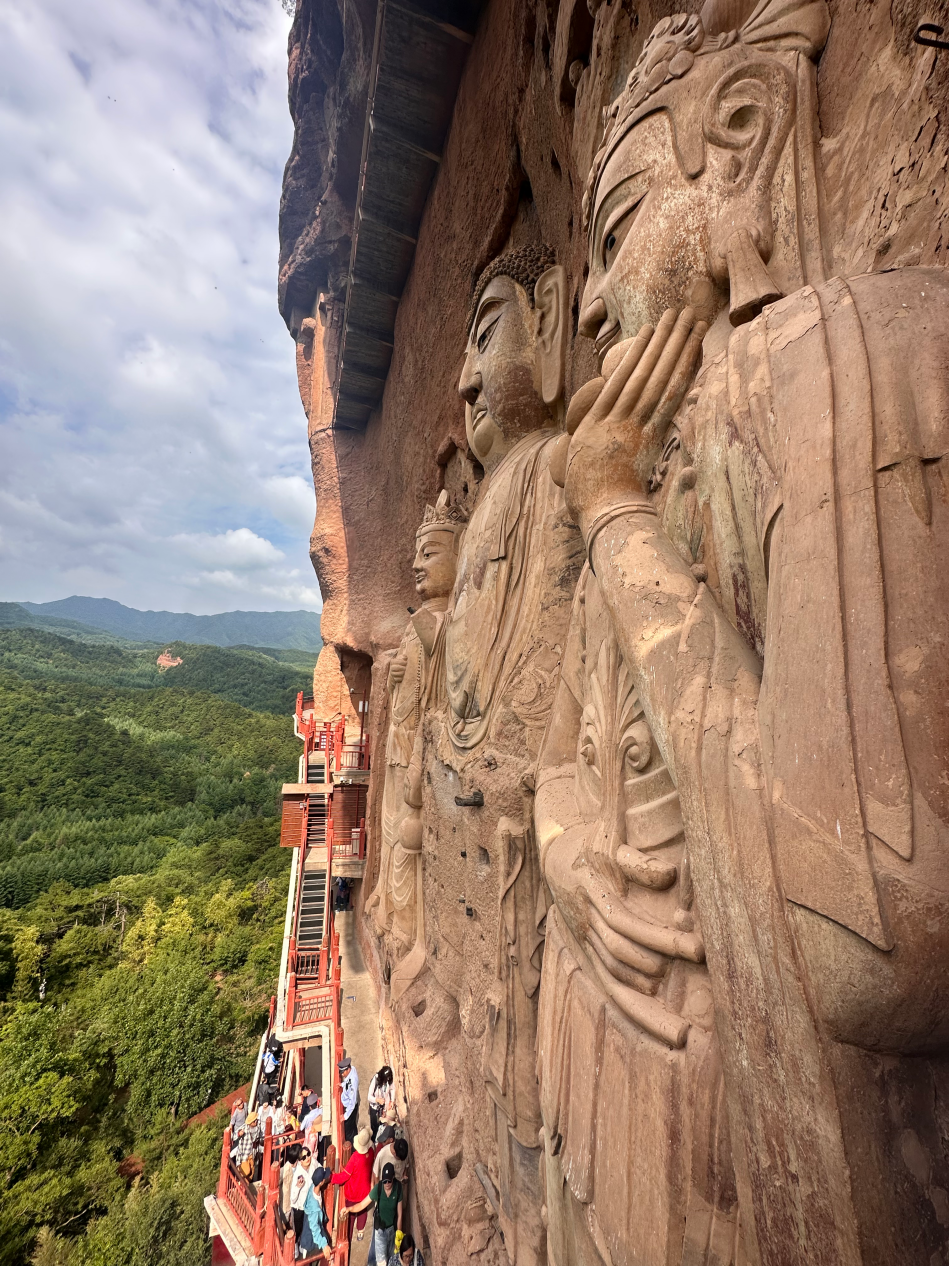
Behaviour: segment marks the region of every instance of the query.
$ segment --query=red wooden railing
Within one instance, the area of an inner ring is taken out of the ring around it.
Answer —
[[[365,818],[362,818],[358,827],[352,828],[348,834],[337,840],[334,833],[331,852],[334,858],[350,858],[361,859],[365,858],[366,838]]]
[[[290,951],[288,962],[288,969],[290,973],[296,976],[297,980],[304,980],[319,979],[321,970],[321,959],[322,955],[320,949],[309,949],[297,950]]]

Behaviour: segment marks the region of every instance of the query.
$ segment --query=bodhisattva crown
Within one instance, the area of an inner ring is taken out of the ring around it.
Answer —
[[[424,514],[422,523],[417,532],[417,537],[427,532],[439,530],[460,533],[467,524],[467,517],[464,511],[459,506],[451,504],[449,498],[447,490],[443,490],[439,495],[435,505],[427,505]]]
[[[588,229],[596,185],[611,149],[631,126],[650,111],[650,99],[671,83],[688,75],[698,59],[742,44],[763,53],[798,52],[814,59],[824,45],[829,28],[829,14],[825,0],[708,0],[699,14],[676,14],[661,20],[650,34],[621,94],[603,112],[604,137],[593,161],[582,203],[584,229]]]

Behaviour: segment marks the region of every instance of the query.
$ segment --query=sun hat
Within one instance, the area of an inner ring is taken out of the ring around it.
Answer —
[[[386,1110],[382,1119],[385,1124],[393,1125],[397,1123],[397,1113],[394,1105],[390,1105]]]
[[[257,1122],[258,1118],[258,1114],[256,1110],[248,1114],[246,1118],[246,1124],[251,1125]]]
[[[353,1145],[356,1151],[361,1154],[365,1154],[369,1151],[371,1144],[371,1136],[368,1127],[363,1127],[356,1135],[353,1141]]]

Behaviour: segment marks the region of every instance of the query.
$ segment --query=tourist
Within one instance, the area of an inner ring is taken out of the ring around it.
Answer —
[[[247,1117],[244,1125],[238,1132],[238,1139],[236,1145],[232,1148],[231,1155],[244,1178],[256,1180],[255,1171],[258,1158],[258,1154],[262,1155],[262,1140],[258,1122],[258,1116],[256,1112],[252,1112]]]
[[[389,1142],[396,1137],[396,1129],[398,1120],[395,1105],[391,1105],[386,1109],[375,1133],[374,1141],[377,1147]]]
[[[275,1108],[268,1099],[263,1102],[258,1111],[258,1120],[261,1133],[266,1136],[267,1121],[273,1121]],[[271,1133],[276,1132],[272,1124],[271,1126]]]
[[[291,1213],[292,1183],[294,1172],[299,1161],[303,1150],[302,1146],[297,1143],[289,1146],[286,1151],[280,1173],[280,1182],[279,1205],[283,1220],[284,1230],[292,1223]]]
[[[401,1230],[402,1218],[402,1186],[395,1178],[394,1166],[387,1164],[383,1169],[380,1183],[376,1184],[359,1204],[351,1206],[344,1205],[340,1215],[360,1213],[375,1205],[372,1240],[366,1266],[387,1266],[393,1253],[396,1232]]]
[[[284,1133],[287,1127],[286,1123],[288,1111],[284,1105],[283,1097],[278,1095],[275,1101],[272,1118],[273,1124],[272,1129],[273,1135],[278,1135]]]
[[[322,1192],[331,1178],[331,1171],[318,1166],[313,1172],[311,1182],[307,1189],[303,1210],[304,1220],[297,1256],[304,1258],[312,1256],[314,1249],[320,1251],[328,1262],[331,1258],[330,1239],[322,1196]]]
[[[395,1088],[392,1068],[385,1064],[377,1072],[370,1081],[367,1099],[370,1117],[370,1129],[374,1137],[377,1132],[380,1119],[387,1109],[394,1106]]]
[[[243,1128],[246,1121],[247,1113],[246,1102],[242,1096],[238,1096],[233,1102],[230,1120],[230,1125],[232,1140],[236,1139],[238,1131]]]
[[[343,1185],[343,1197],[347,1205],[352,1205],[364,1200],[372,1185],[372,1170],[374,1153],[368,1128],[364,1128],[354,1137],[353,1144],[354,1151],[346,1165],[332,1177],[332,1184]],[[366,1221],[366,1213],[356,1220],[355,1228],[361,1241]],[[350,1222],[348,1239],[352,1240],[354,1225]]]
[[[411,1233],[405,1233],[397,1244],[395,1251],[389,1259],[388,1266],[424,1266],[424,1261],[421,1252],[416,1246],[415,1241]],[[398,1233],[395,1241],[399,1241]]]
[[[344,1137],[346,1142],[353,1142],[357,1132],[359,1111],[358,1074],[349,1057],[344,1054],[338,1065],[338,1069],[341,1086],[341,1096],[344,1118]]]
[[[305,1219],[305,1208],[307,1196],[312,1184],[310,1172],[311,1152],[306,1146],[301,1146],[300,1156],[293,1172],[290,1203],[295,1243],[295,1255],[299,1257],[304,1256],[301,1248]]]
[[[265,1045],[262,1061],[262,1070],[264,1079],[269,1086],[273,1086],[276,1082],[283,1053],[283,1044],[272,1034]]]
[[[390,1140],[377,1149],[373,1165],[372,1180],[374,1184],[380,1182],[383,1167],[388,1163],[392,1164],[396,1178],[399,1182],[404,1184],[408,1168],[408,1157],[409,1149],[407,1141],[403,1138],[396,1138]]]

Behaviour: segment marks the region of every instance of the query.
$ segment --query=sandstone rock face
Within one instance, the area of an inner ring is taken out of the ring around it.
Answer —
[[[399,309],[386,393],[364,432],[333,429],[333,395],[376,9],[300,2],[291,38],[291,104],[297,128],[282,210],[281,305],[294,335],[319,506],[310,549],[326,600],[321,625],[352,690],[371,691],[370,851],[362,932],[377,980],[386,1054],[396,1071],[413,1154],[412,1219],[433,1261],[531,1264],[932,1266],[949,1262],[949,799],[949,607],[942,573],[949,533],[949,285],[944,274],[946,81],[939,54],[911,42],[916,13],[819,0],[711,0],[688,16],[654,4],[488,1],[481,15]],[[451,568],[425,593],[424,515],[450,537]]]
[[[358,724],[358,714],[353,702],[349,686],[340,669],[339,658],[335,648],[328,644],[322,647],[314,668],[313,681],[314,713],[317,717],[328,720],[341,715],[350,723]]]

